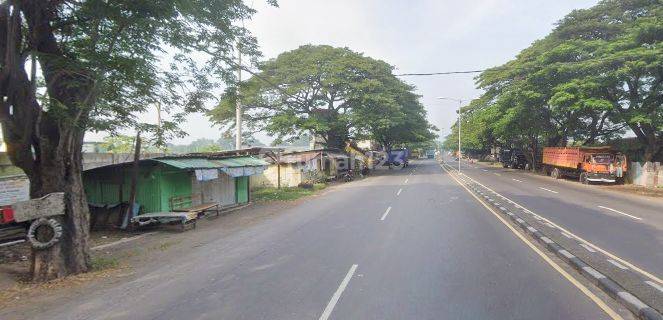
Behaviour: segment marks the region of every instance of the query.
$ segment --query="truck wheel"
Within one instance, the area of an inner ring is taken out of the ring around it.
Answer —
[[[57,243],[61,239],[63,231],[61,224],[56,219],[39,218],[31,223],[27,233],[27,238],[34,249],[41,250],[48,249]]]
[[[583,184],[588,184],[587,175],[587,173],[583,172],[582,172],[579,177],[580,182]]]

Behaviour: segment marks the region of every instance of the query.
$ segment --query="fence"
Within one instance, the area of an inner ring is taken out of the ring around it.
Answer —
[[[646,162],[642,164],[638,162],[631,162],[629,170],[629,180],[635,185],[650,187],[663,187],[663,164],[656,162]]]

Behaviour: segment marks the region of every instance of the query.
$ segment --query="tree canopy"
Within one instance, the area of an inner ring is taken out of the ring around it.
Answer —
[[[240,0],[179,1],[124,0],[110,1],[99,0],[69,1],[7,0],[0,4],[0,117],[8,154],[12,162],[26,173],[30,181],[31,197],[39,197],[52,192],[66,192],[67,211],[63,219],[67,231],[62,242],[51,249],[35,252],[32,260],[35,281],[86,271],[89,267],[88,240],[88,216],[81,178],[81,148],[85,130],[104,130],[112,132],[122,127],[135,127],[139,125],[136,115],[159,103],[169,112],[172,120],[164,122],[158,132],[153,125],[142,125],[140,130],[154,130],[162,137],[167,134],[182,135],[177,125],[186,113],[203,110],[204,103],[212,97],[211,91],[220,81],[232,78],[230,61],[238,41],[244,54],[257,55],[256,42],[245,29],[235,23],[250,16],[255,12]]]
[[[414,88],[403,83],[392,74],[393,67],[385,62],[368,57],[345,48],[337,48],[325,45],[305,45],[297,49],[280,54],[277,58],[259,64],[259,71],[240,85],[239,90],[246,124],[252,131],[264,131],[275,136],[277,141],[294,139],[308,132],[321,138],[328,147],[343,148],[345,141],[351,138],[367,137],[388,141],[389,144],[430,138],[432,128],[425,119],[425,111],[413,93]],[[237,88],[228,88],[217,108],[208,113],[212,121],[231,128],[234,124]],[[387,130],[392,130],[392,137],[386,138]]]
[[[515,59],[501,66],[487,70],[478,77],[478,87],[486,92],[463,111],[468,122],[479,121],[480,125],[462,126],[463,135],[485,137],[479,144],[485,148],[495,144],[517,146],[535,152],[543,145],[596,144],[631,131],[643,146],[643,158],[647,161],[663,158],[663,63],[663,9],[657,0],[604,0],[592,8],[574,11],[561,20],[551,34],[522,51]]]

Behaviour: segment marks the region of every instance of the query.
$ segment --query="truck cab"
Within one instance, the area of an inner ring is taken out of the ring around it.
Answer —
[[[500,152],[500,161],[504,168],[525,169],[527,164],[527,160],[525,154],[521,150],[517,149],[505,149]]]
[[[585,184],[593,182],[601,182],[614,183],[622,180],[627,169],[627,163],[625,155],[618,153],[586,153],[581,164],[579,169],[580,173],[580,181]]]

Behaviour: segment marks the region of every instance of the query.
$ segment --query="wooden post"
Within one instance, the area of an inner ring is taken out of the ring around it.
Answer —
[[[129,224],[132,217],[133,219],[133,208],[135,201],[137,185],[137,180],[138,176],[140,155],[141,145],[140,131],[138,131],[136,136],[135,145],[134,159],[132,169],[131,176],[129,200],[129,206],[126,212],[127,221]]]

